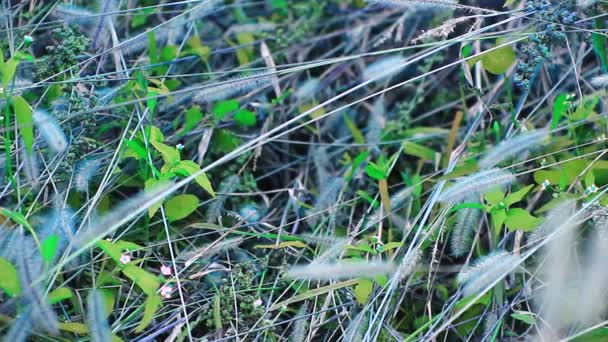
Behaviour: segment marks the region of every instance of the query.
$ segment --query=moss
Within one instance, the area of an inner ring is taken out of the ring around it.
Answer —
[[[41,79],[46,79],[70,68],[78,64],[78,56],[84,52],[90,44],[90,39],[84,36],[74,29],[68,26],[65,26],[52,31],[52,38],[54,42],[45,47],[48,57],[37,70],[37,76]]]
[[[235,266],[229,276],[223,279],[217,293],[219,300],[219,309],[222,328],[232,330],[233,327],[238,327],[238,331],[247,331],[255,326],[260,327],[259,321],[263,317],[265,310],[264,306],[260,304],[260,300],[255,291],[249,291],[255,286],[256,280],[254,265],[251,263],[243,263]],[[216,328],[218,324],[214,315],[214,310],[208,310],[206,319],[208,327],[212,329]],[[238,311],[238,316],[235,311],[235,307]]]

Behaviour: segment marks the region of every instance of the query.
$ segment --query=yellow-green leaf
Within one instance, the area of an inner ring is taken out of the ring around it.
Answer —
[[[533,216],[525,210],[520,208],[512,208],[507,211],[506,216],[504,223],[511,231],[516,230],[522,230],[526,232],[534,229],[542,220]]]
[[[194,162],[190,160],[183,160],[178,162],[176,166],[172,168],[172,171],[178,174],[185,176],[189,176],[196,173],[200,171],[200,166]],[[215,193],[210,181],[207,176],[207,175],[203,173],[197,176],[195,180],[199,186],[209,193],[213,197],[215,197]]]
[[[58,326],[60,330],[72,333],[79,335],[84,335],[88,334],[89,330],[87,326],[86,325],[82,323],[72,322],[59,322]]]
[[[142,319],[134,332],[138,333],[142,332],[151,322],[162,301],[161,297],[157,295],[152,295],[147,298],[144,304],[144,313]]]
[[[48,294],[48,302],[51,304],[55,304],[61,301],[72,298],[74,296],[74,292],[69,288],[65,287],[61,287],[55,289]]]
[[[356,285],[354,289],[355,297],[358,303],[363,304],[367,303],[368,300],[372,292],[373,288],[373,281],[368,279],[360,279],[358,284]]]
[[[7,260],[3,258],[0,258],[0,287],[7,295],[12,296],[20,295],[21,291],[18,274],[14,266]]]
[[[481,55],[481,59],[483,67],[485,70],[493,74],[497,75],[505,73],[509,68],[516,60],[516,56],[512,46],[504,46],[497,49],[486,52]],[[499,39],[496,43],[496,47],[505,43],[505,41]]]
[[[129,278],[142,289],[143,292],[150,296],[156,295],[156,292],[160,286],[160,282],[158,278],[153,274],[134,265],[128,263],[122,270],[123,274]]]
[[[195,211],[199,204],[199,200],[196,196],[189,194],[182,194],[174,197],[168,200],[164,204],[165,214],[170,221],[174,221],[179,220],[185,218]]]
[[[32,113],[32,109],[27,101],[20,96],[13,96],[12,99],[14,110],[15,117],[19,128],[19,132],[27,150],[31,153],[33,148],[34,138],[33,124]]]

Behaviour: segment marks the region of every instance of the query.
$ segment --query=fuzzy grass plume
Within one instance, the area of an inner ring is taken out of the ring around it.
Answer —
[[[68,141],[60,125],[56,119],[47,112],[40,110],[35,110],[32,118],[35,125],[45,140],[52,151],[56,153],[63,153],[68,147]]]
[[[515,175],[508,171],[495,168],[494,169],[484,170],[462,178],[448,188],[443,190],[438,199],[440,202],[449,203],[456,203],[461,201],[470,196],[478,196],[494,188],[505,186],[511,183],[515,180]]]
[[[314,263],[310,265],[302,266],[293,266],[286,272],[286,277],[296,279],[302,279],[318,281],[349,279],[360,277],[371,277],[379,275],[385,275],[393,273],[396,269],[395,264],[384,262],[337,262],[335,263]]]
[[[538,146],[548,135],[548,130],[541,129],[533,132],[524,133],[502,142],[486,153],[483,158],[479,162],[480,169],[487,169],[497,165],[503,161],[517,156],[526,151],[531,150]]]
[[[87,323],[89,330],[89,335],[92,342],[105,342],[111,340],[111,330],[106,318],[107,316],[106,304],[102,295],[98,290],[94,289],[90,291],[90,292],[87,298]]]
[[[456,223],[452,229],[450,239],[451,255],[457,257],[463,256],[469,252],[471,248],[475,231],[478,225],[483,213],[479,208],[461,208],[456,215]],[[465,201],[471,201],[475,203],[477,199],[471,199]]]
[[[458,275],[457,279],[459,284],[461,284],[463,296],[467,297],[485,290],[497,280],[501,279],[512,271],[521,261],[520,256],[503,251],[497,251],[477,259],[473,264],[463,268]]]

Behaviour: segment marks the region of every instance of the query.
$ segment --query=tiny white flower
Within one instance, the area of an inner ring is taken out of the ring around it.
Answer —
[[[543,190],[547,189],[550,185],[550,183],[548,179],[545,179],[542,184],[542,186]]]
[[[131,260],[131,256],[125,253],[123,253],[120,258],[120,261],[122,264],[126,264],[130,262]]]
[[[261,306],[263,303],[264,302],[260,299],[256,299],[258,300],[254,301],[253,306],[256,307]]]
[[[28,44],[32,43],[34,41],[33,37],[29,35],[25,35],[24,38],[24,42]]]
[[[181,143],[178,143],[176,146],[176,147],[178,150],[182,150],[184,147],[185,146]]]

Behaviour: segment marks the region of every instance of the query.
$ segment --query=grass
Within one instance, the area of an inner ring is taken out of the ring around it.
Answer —
[[[233,340],[254,341],[502,341],[528,339],[543,341],[601,341],[607,339],[608,273],[605,269],[608,163],[606,156],[607,3],[603,1],[547,0],[409,1],[271,1],[27,0],[2,2],[0,53],[2,124],[0,131],[0,337],[16,341],[154,341]]]

